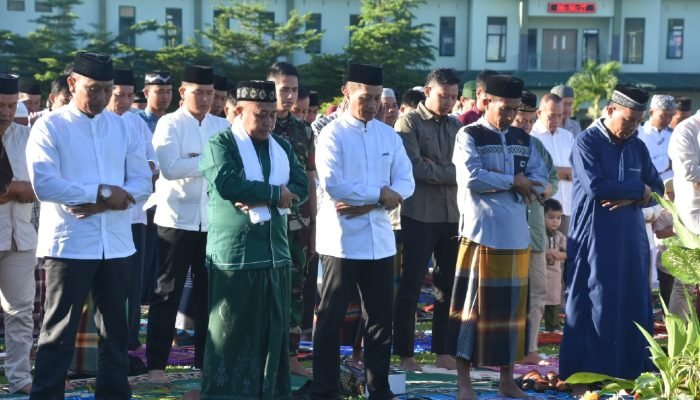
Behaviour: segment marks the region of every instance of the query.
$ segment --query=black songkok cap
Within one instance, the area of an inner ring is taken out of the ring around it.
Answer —
[[[375,86],[379,86],[383,85],[383,69],[382,65],[370,64],[348,63],[346,77],[346,81]]]
[[[489,77],[486,83],[486,93],[498,97],[512,99],[521,99],[524,83],[521,79],[513,77],[509,75],[494,75]]]
[[[139,90],[134,93],[134,103],[141,104],[143,104],[147,103],[147,100],[142,90]]]
[[[156,70],[145,74],[144,85],[171,85],[172,81],[171,76],[169,71]]]
[[[84,52],[77,52],[73,67],[73,72],[75,73],[97,81],[109,81],[113,80],[113,65],[111,57],[103,54]]]
[[[319,93],[316,91],[310,91],[309,94],[309,106],[311,107],[315,107],[320,105],[319,100]]]
[[[18,94],[19,90],[19,75],[14,73],[0,71],[0,94]]]
[[[529,112],[535,112],[537,109],[537,96],[533,93],[527,90],[523,90],[521,97],[521,105],[519,106],[518,111]]]
[[[216,75],[215,73],[214,78],[214,90],[221,91],[227,91],[228,89],[228,81],[226,77],[221,75]]]
[[[268,103],[274,103],[277,101],[276,96],[275,83],[272,81],[264,81],[254,80],[252,81],[240,81],[237,83],[236,96],[236,101],[248,101]]]
[[[199,65],[187,65],[183,71],[182,80],[184,82],[203,85],[214,85],[214,79],[213,68],[205,66]]]
[[[114,69],[114,85],[118,85],[135,86],[134,74],[132,70],[120,69]]]
[[[632,86],[622,85],[617,85],[615,88],[611,98],[611,101],[624,107],[639,111],[645,111],[647,108],[647,103],[649,99],[649,93],[643,90]]]
[[[684,97],[679,97],[677,98],[676,99],[677,111],[687,112],[691,111],[692,107],[692,101],[690,98]]]
[[[23,79],[19,79],[19,93],[25,93],[31,95],[41,95],[41,88],[39,83],[35,81],[31,80]]]

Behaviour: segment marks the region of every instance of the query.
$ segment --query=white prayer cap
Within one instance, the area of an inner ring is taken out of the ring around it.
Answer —
[[[669,95],[654,95],[651,100],[649,109],[654,109],[668,111],[675,111],[677,106],[675,102],[674,97]]]
[[[390,88],[383,88],[382,94],[381,97],[384,98],[396,98],[395,95],[394,90]]]
[[[22,103],[21,101],[17,103],[16,111],[14,117],[15,118],[28,118],[29,114],[28,110],[23,102]]]

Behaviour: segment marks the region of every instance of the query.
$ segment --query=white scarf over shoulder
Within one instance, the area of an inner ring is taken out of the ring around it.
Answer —
[[[246,180],[253,181],[264,182],[264,178],[261,164],[250,137],[243,127],[239,118],[232,125],[231,130],[239,151],[242,161]],[[277,186],[288,184],[290,172],[289,160],[285,151],[277,142],[274,138],[270,137],[268,146],[271,165],[269,184]],[[265,206],[257,206],[249,209],[249,216],[252,223],[262,223],[271,220],[271,212],[269,207]],[[282,215],[288,214],[290,210],[287,208],[278,208],[278,212]]]

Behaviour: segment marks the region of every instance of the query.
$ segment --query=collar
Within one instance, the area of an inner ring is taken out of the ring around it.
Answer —
[[[632,138],[636,137],[640,133],[638,128],[631,136],[626,139],[622,139],[615,136],[611,133],[607,127],[603,122],[605,118],[603,116],[593,123],[609,141],[610,143],[619,145],[623,145],[629,143]]]
[[[66,106],[65,106],[70,113],[79,118],[83,118],[91,121],[95,121],[99,120],[106,110],[107,111],[108,111],[106,107],[101,113],[100,113],[93,116],[92,118],[78,109],[77,108],[73,100]]]
[[[194,121],[200,126],[210,119],[211,114],[207,113],[205,114],[203,119],[200,121],[192,115],[186,107],[182,107],[178,110],[181,110],[184,115],[188,118],[190,118]]]
[[[374,119],[366,123],[357,119],[351,115],[350,111],[347,111],[342,114],[341,118],[347,123],[351,126],[360,129],[365,129],[365,128],[369,129],[373,124],[375,120]]]
[[[560,132],[561,127],[559,127],[553,132],[549,131],[544,124],[544,122],[538,120],[534,123],[539,129],[536,131],[549,134],[553,136],[560,133],[559,130]]]
[[[416,111],[420,117],[424,120],[434,120],[438,122],[440,122],[446,119],[446,117],[443,117],[435,114],[431,111],[425,106],[424,101],[420,101],[416,109]]]

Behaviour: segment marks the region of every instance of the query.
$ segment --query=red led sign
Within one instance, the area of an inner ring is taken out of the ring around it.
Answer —
[[[548,2],[548,13],[569,14],[591,14],[596,12],[596,3],[592,2]]]

